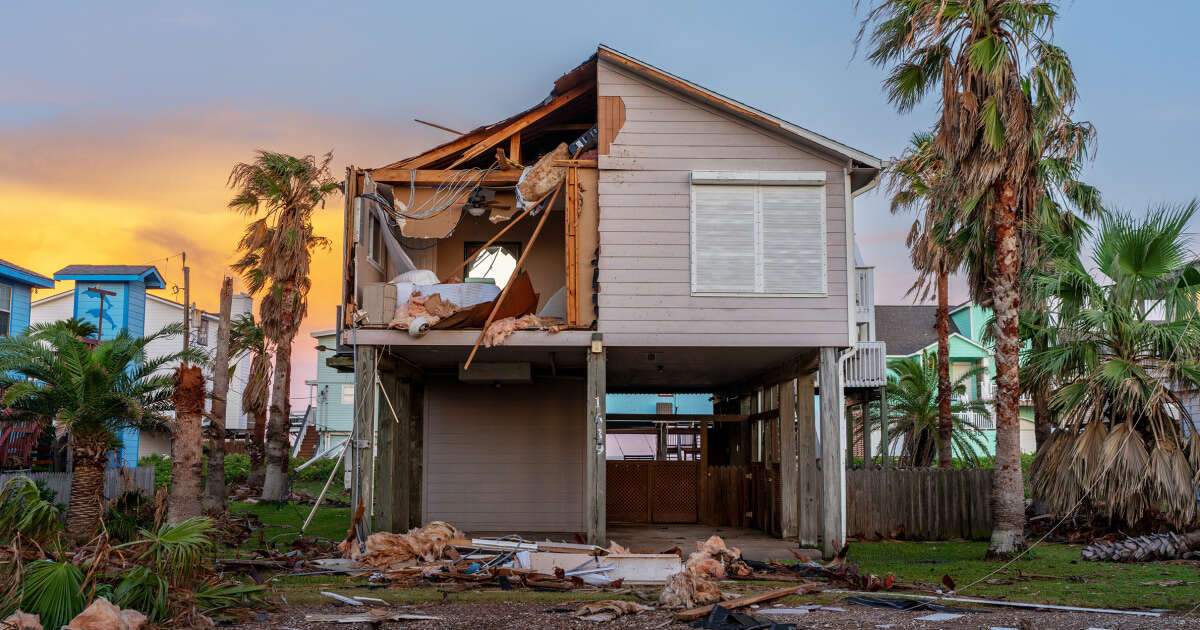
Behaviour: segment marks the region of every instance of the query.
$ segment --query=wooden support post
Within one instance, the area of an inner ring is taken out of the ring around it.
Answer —
[[[667,459],[668,437],[669,425],[665,422],[657,423],[657,434],[656,461],[664,461]]]
[[[779,396],[779,416],[777,423],[780,429],[780,474],[781,504],[780,525],[782,538],[796,538],[798,534],[799,479],[797,453],[796,412],[796,379],[789,378],[778,386]]]
[[[418,381],[411,384],[411,412],[409,416],[409,458],[406,472],[409,479],[408,528],[424,526],[422,501],[423,483],[423,439],[424,417],[424,384]]]
[[[511,136],[509,140],[509,159],[514,163],[521,164],[522,155],[521,152],[521,134],[519,130]]]
[[[379,410],[377,462],[375,479],[377,507],[374,526],[377,531],[402,532],[408,530],[409,516],[409,500],[410,414],[410,385],[406,380],[398,379],[393,373],[381,371],[379,385]]]
[[[586,511],[588,544],[604,546],[607,542],[606,521],[606,402],[606,354],[600,334],[596,334],[587,352],[586,459]]]
[[[375,381],[378,348],[371,346],[358,346],[355,361],[355,388],[354,431],[352,435],[351,449],[354,481],[352,489],[352,512],[361,504],[365,509],[360,525],[360,533],[364,538],[372,532],[372,523],[374,479],[374,457],[373,452],[375,423],[377,412],[377,401]]]
[[[846,475],[842,437],[845,420],[845,413],[838,356],[839,350],[834,347],[822,347],[820,351],[819,372],[821,429],[821,457],[822,551],[825,558],[832,560],[844,540],[845,481]]]
[[[880,414],[881,418],[880,439],[880,446],[881,468],[886,469],[890,467],[890,453],[888,417],[889,410],[888,409],[887,393],[886,386],[880,389]]]
[[[568,167],[566,171],[564,212],[565,216],[565,252],[566,274],[565,294],[567,307],[566,312],[566,321],[568,326],[578,326],[579,320],[577,291],[578,283],[578,227],[580,208],[580,195],[578,175],[578,169],[574,167]]]
[[[797,380],[797,438],[798,488],[797,516],[799,546],[805,548],[817,548],[820,537],[820,474],[817,464],[816,419],[814,392],[814,377],[810,374],[799,376]]]
[[[698,449],[699,453],[699,481],[700,495],[698,504],[701,523],[710,524],[713,518],[709,487],[709,444],[708,421],[703,419],[700,423],[700,429]]]

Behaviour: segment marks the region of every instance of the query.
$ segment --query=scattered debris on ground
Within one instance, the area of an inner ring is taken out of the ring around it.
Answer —
[[[1200,529],[1186,534],[1168,533],[1156,534],[1113,540],[1098,539],[1081,551],[1081,557],[1085,560],[1115,562],[1138,562],[1156,560],[1191,559],[1200,558]]]

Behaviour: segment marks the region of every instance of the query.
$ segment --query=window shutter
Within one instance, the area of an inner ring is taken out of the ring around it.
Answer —
[[[824,207],[825,191],[824,186],[762,186],[759,190],[761,208],[762,290],[768,293],[801,294],[820,294],[826,292],[826,232]]]
[[[757,233],[755,202],[756,188],[752,186],[721,186],[706,185],[693,187],[692,256],[692,289],[696,292],[753,292],[756,286],[756,253]]]

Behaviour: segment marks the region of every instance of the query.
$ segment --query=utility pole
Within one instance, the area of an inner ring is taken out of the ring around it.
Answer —
[[[182,252],[182,268],[184,281],[183,316],[184,331],[183,334],[183,347],[185,351],[190,348],[190,285],[190,269],[187,265],[186,260],[186,252]]]

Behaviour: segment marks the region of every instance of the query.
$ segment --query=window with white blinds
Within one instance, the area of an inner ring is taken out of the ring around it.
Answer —
[[[691,284],[693,294],[821,295],[827,293],[827,268],[824,173],[783,173],[759,174],[694,172],[692,177],[691,250]]]

